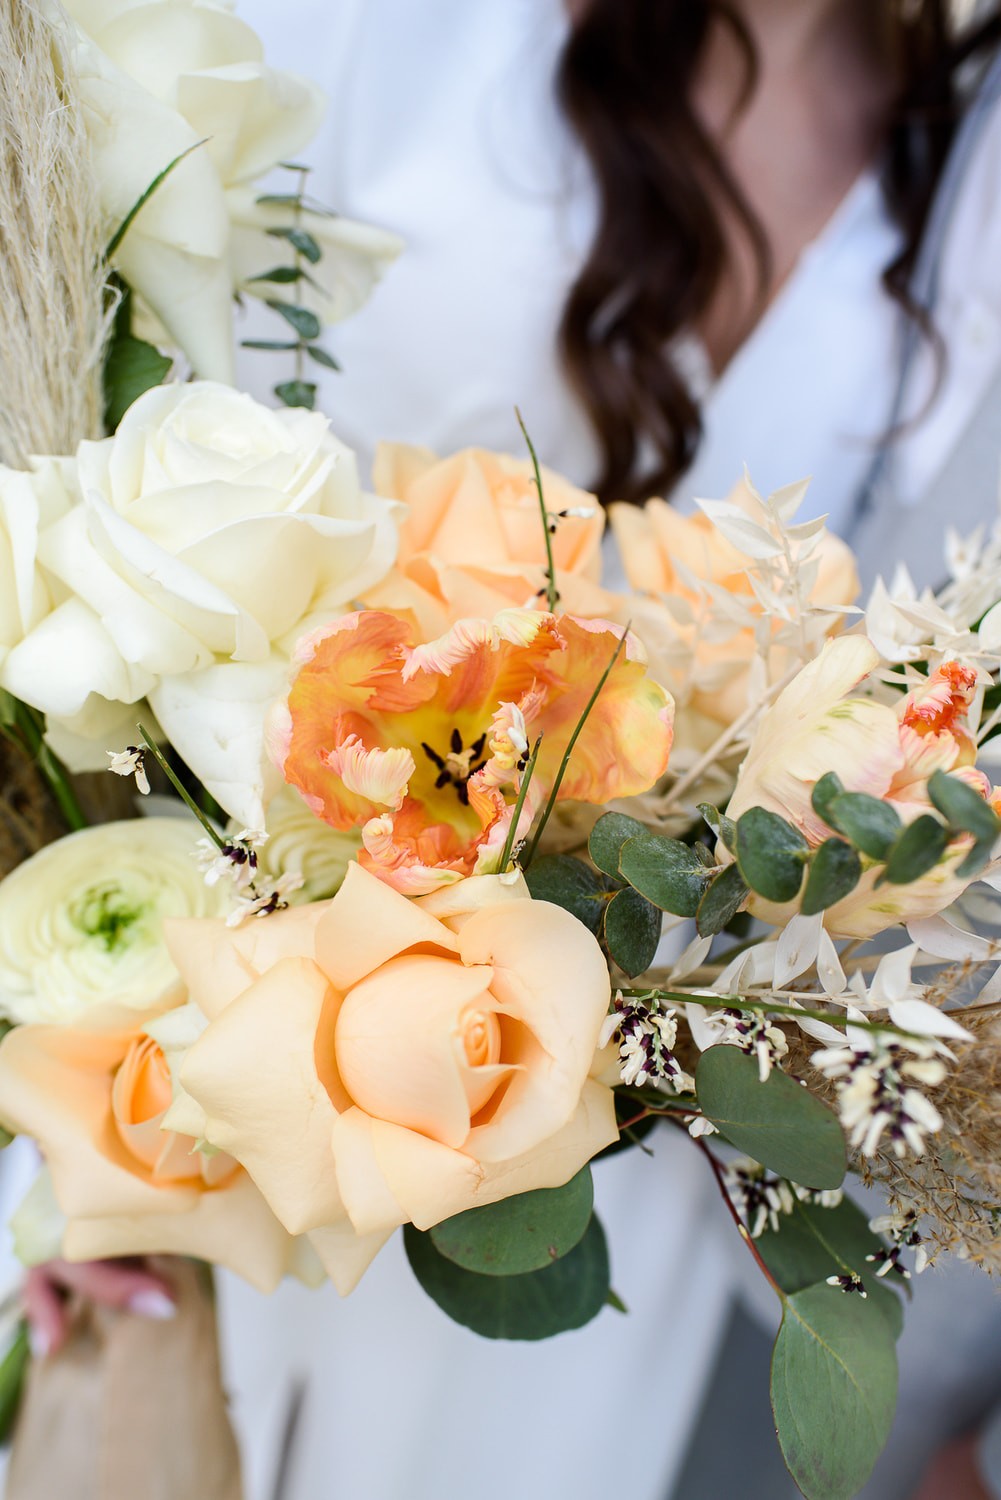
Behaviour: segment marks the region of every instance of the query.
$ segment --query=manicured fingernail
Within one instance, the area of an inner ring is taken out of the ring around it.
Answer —
[[[43,1359],[51,1352],[51,1338],[47,1331],[41,1327],[30,1323],[28,1331],[29,1346],[32,1356],[37,1359]]]
[[[154,1287],[137,1291],[129,1300],[127,1304],[129,1311],[137,1315],[156,1320],[169,1320],[175,1316],[176,1307],[173,1301],[163,1292]]]

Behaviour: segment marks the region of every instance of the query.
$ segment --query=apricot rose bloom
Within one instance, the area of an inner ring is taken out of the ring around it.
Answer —
[[[620,503],[610,507],[611,523],[631,588],[648,597],[645,610],[633,610],[637,628],[659,668],[661,656],[675,668],[660,675],[683,706],[717,724],[729,725],[748,707],[749,671],[758,650],[758,635],[765,621],[749,575],[754,555],[741,551],[703,511],[685,516],[661,499],[650,499],[642,508]],[[851,605],[859,593],[859,579],[852,551],[839,538],[826,533],[804,566],[814,572],[808,600],[822,615],[829,610],[825,634],[839,629],[843,616],[832,607]],[[756,527],[766,527],[767,508],[745,480],[730,493],[727,502]],[[794,659],[778,643],[771,648],[769,664],[772,681],[780,678]]]
[[[242,1163],[290,1234],[307,1235],[341,1293],[349,1291],[392,1231],[409,1221],[423,1230],[463,1210],[533,1189],[561,1185],[617,1136],[612,1092],[588,1076],[610,997],[607,970],[597,942],[576,918],[498,877],[477,878],[411,902],[354,864],[336,898],[233,929],[220,922],[180,919],[167,934],[172,953],[209,1023],[180,1065],[180,1092],[166,1123],[203,1138]]]
[[[793,822],[814,848],[834,833],[812,808],[811,791],[824,773],[834,770],[847,790],[882,798],[894,808],[905,824],[932,810],[926,783],[936,769],[958,777],[990,801],[995,795],[987,779],[974,765],[976,748],[966,720],[978,687],[976,672],[956,662],[947,662],[894,704],[851,694],[880,662],[879,652],[865,637],[851,636],[828,642],[821,654],[798,674],[763,716],[744,762],[727,813],[734,821],[751,807],[763,807]],[[883,867],[863,859],[863,876],[853,892],[825,912],[824,925],[836,936],[867,938],[892,925],[934,915],[953,902],[970,882],[955,873],[974,842],[966,836],[952,841],[938,864],[919,880],[905,885],[875,884]],[[777,905],[753,896],[748,908],[771,923],[784,924],[795,911],[795,904]]]
[[[286,780],[298,788],[317,815],[339,830],[361,825],[364,866],[410,896],[497,868],[506,839],[522,770],[537,736],[544,736],[518,834],[524,833],[534,808],[551,787],[571,736],[623,632],[605,621],[590,621],[529,610],[507,610],[490,620],[464,619],[438,640],[420,645],[406,617],[369,610],[345,616],[300,642],[295,654],[300,667],[286,702],[271,713],[268,745]],[[672,740],[673,702],[668,693],[646,675],[641,646],[630,635],[576,743],[559,796],[599,804],[648,790],[665,770]]]
[[[295,1265],[299,1252],[246,1173],[231,1157],[199,1153],[194,1140],[161,1127],[172,1096],[170,1072],[156,1034],[177,1011],[153,1019],[106,1006],[65,1025],[19,1025],[0,1043],[0,1117],[7,1128],[35,1139],[48,1167],[56,1200],[66,1220],[60,1252],[69,1261],[133,1254],[164,1253],[190,1255],[227,1266],[262,1290],[270,1291]]]
[[[396,568],[364,601],[373,608],[411,609],[426,639],[442,633],[462,617],[491,615],[508,607],[544,607],[547,557],[538,496],[530,462],[472,447],[441,460],[426,448],[383,442],[376,452],[372,482],[377,493],[405,504]],[[608,615],[612,599],[599,587],[604,513],[596,497],[578,489],[555,472],[541,469],[546,508],[556,518],[551,538],[561,608],[576,615]]]

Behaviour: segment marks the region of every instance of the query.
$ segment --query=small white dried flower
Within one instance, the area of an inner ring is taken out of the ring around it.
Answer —
[[[599,1047],[604,1047],[614,1040],[617,1044],[622,1083],[640,1087],[649,1084],[677,1093],[694,1092],[694,1079],[682,1068],[673,1051],[677,1040],[677,1012],[672,1008],[663,1006],[656,998],[626,998],[617,990],[613,1003],[613,1009],[605,1019],[599,1038]]]
[[[940,1130],[944,1121],[936,1107],[916,1089],[907,1086],[910,1079],[932,1087],[942,1082],[947,1072],[941,1057],[942,1045],[933,1040],[905,1039],[883,1032],[865,1032],[850,1026],[844,1046],[824,1048],[812,1055],[812,1065],[837,1084],[839,1113],[852,1146],[868,1157],[876,1152],[884,1135],[888,1135],[891,1148],[900,1159],[909,1151],[917,1157],[924,1153],[927,1136]]]
[[[145,752],[142,748],[130,745],[120,752],[108,751],[109,763],[108,770],[121,777],[134,777],[137,788],[142,795],[149,795],[150,786],[145,769]]]
[[[265,917],[288,907],[287,897],[302,886],[304,880],[300,874],[293,872],[286,872],[273,881],[263,882],[259,880],[237,895],[237,903],[226,919],[226,925],[232,927],[240,926],[244,920],[253,917]]]
[[[198,860],[207,885],[214,886],[221,880],[231,880],[236,891],[244,891],[253,885],[258,873],[258,857],[256,852],[267,840],[268,834],[258,830],[243,829],[237,835],[227,838],[220,847],[208,837],[198,840]]]

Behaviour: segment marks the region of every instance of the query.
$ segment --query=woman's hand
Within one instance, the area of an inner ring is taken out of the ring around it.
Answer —
[[[32,1351],[38,1358],[54,1353],[63,1345],[69,1332],[68,1295],[73,1293],[106,1307],[116,1308],[149,1318],[163,1320],[174,1316],[175,1304],[171,1286],[164,1278],[148,1269],[143,1261],[137,1258],[73,1263],[57,1260],[31,1269],[28,1273],[23,1295]]]

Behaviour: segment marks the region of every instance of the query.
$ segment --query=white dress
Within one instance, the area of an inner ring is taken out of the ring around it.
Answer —
[[[520,406],[544,461],[585,485],[596,470],[595,444],[556,360],[555,333],[566,290],[585,252],[595,215],[588,173],[558,117],[550,82],[566,24],[559,0],[341,0],[293,0],[276,16],[269,0],[244,0],[240,10],[261,32],[273,61],[317,75],[334,96],[331,119],[311,155],[314,193],[341,211],[401,232],[408,248],[365,309],[328,339],[345,372],[323,380],[321,402],[338,432],[366,458],[380,437],[424,444],[444,454],[469,443],[520,452],[514,406]],[[604,1500],[626,1481],[636,1500],[667,1500],[744,1255],[696,1151],[665,1128],[656,1138],[654,1159],[633,1151],[596,1169],[599,1208],[610,1234],[614,1284],[630,1309],[628,1319],[606,1309],[590,1327],[543,1345],[490,1344],[449,1323],[417,1288],[394,1241],[346,1302],[289,1287],[267,1301],[225,1277],[222,1305],[229,1376],[249,1471],[249,1500],[262,1500],[286,1405],[288,1376],[299,1371],[310,1389],[286,1493],[288,1500],[510,1500]],[[878,283],[897,241],[872,174],[861,177],[723,376],[705,391],[705,442],[675,498],[724,496],[746,465],[760,490],[814,474],[813,509],[844,523],[887,420],[893,393],[898,317]],[[262,395],[278,375],[255,355],[244,363],[241,380]]]

